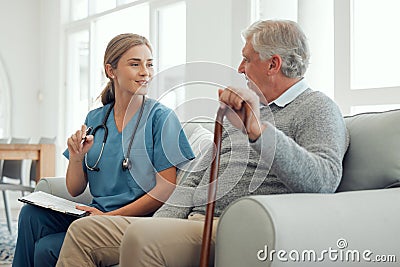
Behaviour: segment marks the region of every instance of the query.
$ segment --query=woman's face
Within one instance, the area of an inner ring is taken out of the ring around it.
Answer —
[[[123,93],[127,92],[133,94],[138,94],[143,95],[147,93],[148,84],[154,73],[153,66],[153,61],[152,54],[149,48],[145,45],[138,45],[130,48],[128,51],[123,54],[118,62],[116,69],[113,69],[114,80],[114,84],[116,91],[118,90]]]

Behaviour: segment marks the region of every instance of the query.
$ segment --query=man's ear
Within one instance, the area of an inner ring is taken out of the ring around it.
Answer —
[[[276,73],[279,72],[282,64],[282,58],[278,55],[274,54],[276,55],[272,55],[272,56],[269,60],[269,67],[268,71],[272,74],[272,73]]]

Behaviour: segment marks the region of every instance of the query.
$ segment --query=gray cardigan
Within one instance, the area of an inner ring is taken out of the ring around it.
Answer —
[[[215,206],[215,216],[220,216],[223,210],[233,201],[243,196],[290,193],[297,192],[310,192],[333,193],[339,184],[342,174],[342,161],[349,142],[349,138],[341,112],[335,103],[323,93],[307,89],[286,106],[280,107],[274,104],[260,107],[261,120],[267,124],[266,130],[256,142],[250,143],[246,136],[236,129],[226,119],[224,126],[219,173],[217,199]],[[210,166],[212,159],[211,147],[198,168],[193,172],[178,186],[169,199],[153,216],[160,217],[186,218],[191,213],[205,214]]]

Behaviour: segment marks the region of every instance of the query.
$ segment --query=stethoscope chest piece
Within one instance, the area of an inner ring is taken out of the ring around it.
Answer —
[[[131,160],[130,162],[129,158],[124,158],[124,160],[122,162],[122,167],[123,171],[125,171],[129,169],[131,169]]]

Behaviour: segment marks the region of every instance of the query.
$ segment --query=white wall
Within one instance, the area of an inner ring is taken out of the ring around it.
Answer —
[[[241,51],[243,44],[240,32],[250,24],[250,4],[251,0],[204,0],[200,1],[196,0],[189,0],[187,3],[187,62],[200,61],[205,61],[225,65],[226,67],[221,66],[222,69],[235,73],[238,66],[242,58]],[[206,102],[200,101],[193,101],[189,103],[190,108],[177,111],[182,119],[186,119],[196,117],[207,117],[213,119],[218,108],[218,102],[207,100]],[[190,100],[203,98],[217,99],[217,91],[218,87],[213,85],[207,85],[203,83],[185,86],[186,100]],[[220,79],[211,76],[209,81],[206,76],[204,82],[208,82]],[[217,65],[215,69],[220,69]],[[203,105],[207,106],[206,110]]]
[[[243,43],[241,36],[241,31],[245,29],[250,23],[250,4],[251,0],[204,0],[200,1],[196,0],[187,0],[187,61],[210,61],[226,65],[237,68],[241,60],[241,51]]]
[[[27,137],[36,136],[40,133],[39,103],[37,97],[38,91],[40,87],[41,67],[39,51],[40,51],[40,29],[39,20],[40,0],[0,0],[0,53],[8,78],[10,86],[11,105],[11,128],[9,132],[12,136],[21,137]],[[21,195],[21,192],[7,192],[11,200],[10,204],[13,209],[17,209],[22,205],[15,199]],[[0,204],[0,208],[3,209],[3,200],[1,197]],[[4,219],[3,214],[1,219]]]
[[[38,127],[39,118],[38,93],[40,86],[41,68],[39,52],[40,38],[39,12],[40,0],[15,0],[11,1],[5,0],[0,0],[0,16],[1,20],[0,27],[0,55],[3,60],[4,66],[8,75],[11,91],[11,110],[12,116],[10,132],[12,136],[21,137],[25,137],[38,136],[40,127]]]
[[[64,136],[64,115],[65,93],[62,79],[63,65],[63,37],[61,23],[61,17],[60,2],[52,0],[40,0],[40,67],[40,85],[38,94],[40,98],[38,105],[39,107],[40,128],[38,133],[38,137],[42,136],[51,137],[57,136],[56,145],[56,176],[65,175],[65,159],[61,154],[66,147],[66,142]]]
[[[61,85],[60,73],[61,69],[60,20],[59,1],[49,0],[0,0],[0,16],[1,20],[0,27],[0,56],[3,61],[9,80],[11,92],[11,124],[10,135],[17,137],[31,137],[34,143],[42,136],[49,137],[57,136],[60,130],[60,115],[62,104],[60,97]],[[57,154],[65,145],[64,140],[57,140]],[[61,170],[56,174],[61,175],[65,170]]]
[[[39,94],[40,98],[39,103],[39,113],[41,120],[39,135],[44,136],[55,136],[58,134],[60,118],[60,108],[63,102],[61,95],[62,87],[61,74],[62,68],[61,64],[62,54],[62,46],[60,20],[60,14],[59,1],[49,0],[40,0],[40,22],[40,58],[39,62],[40,66],[40,81]]]

